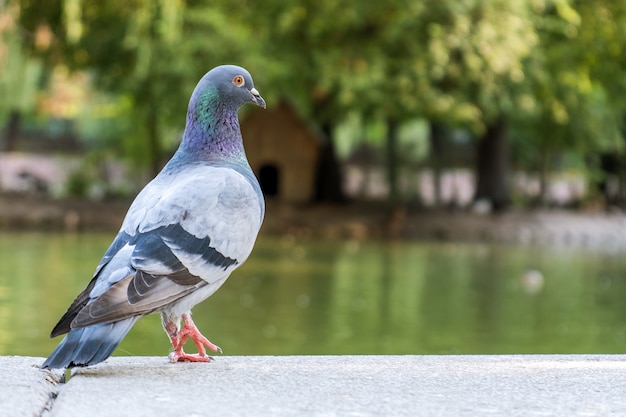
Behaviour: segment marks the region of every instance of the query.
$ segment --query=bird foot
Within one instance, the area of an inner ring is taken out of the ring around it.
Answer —
[[[169,358],[172,363],[185,361],[194,362],[208,362],[214,359],[206,354],[205,346],[211,350],[218,353],[222,354],[222,349],[218,346],[209,341],[206,337],[201,334],[188,314],[183,314],[183,327],[177,332],[170,326],[166,325],[166,329],[170,335],[171,342],[175,352],[170,353]],[[198,350],[198,354],[188,354],[183,351],[183,346],[191,338]]]
[[[171,363],[182,362],[209,362],[214,360],[214,358],[210,356],[197,354],[187,354],[181,350],[179,351],[175,351],[170,353],[168,357]]]

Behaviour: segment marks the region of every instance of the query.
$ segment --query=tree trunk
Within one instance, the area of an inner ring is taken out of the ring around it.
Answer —
[[[506,209],[511,203],[508,179],[509,173],[509,152],[507,128],[507,120],[502,114],[494,123],[488,126],[485,134],[478,144],[476,163],[476,186],[475,201],[481,200],[485,200],[491,203],[492,207],[495,211]]]
[[[395,120],[391,118],[387,120],[387,136],[386,140],[387,162],[387,175],[389,194],[389,198],[392,203],[399,201],[398,172],[399,165],[398,162],[398,124]]]
[[[613,152],[605,152],[600,155],[600,163],[601,179],[598,186],[605,200],[605,207],[608,208],[619,204],[621,191],[620,179],[623,169],[623,156],[615,151]],[[612,182],[614,185],[610,186]]]
[[[445,129],[440,123],[430,122],[430,133],[429,137],[430,151],[430,159],[433,175],[434,203],[435,207],[440,207],[442,202],[441,182],[441,178],[444,161],[445,133]]]
[[[4,150],[8,152],[17,150],[17,145],[21,124],[22,116],[21,118],[21,113],[18,109],[13,109],[10,113],[5,131],[4,144]]]
[[[316,169],[316,189],[315,202],[345,202],[346,198],[342,188],[343,180],[341,169],[336,153],[333,135],[333,127],[328,123],[321,126],[325,139],[321,146],[320,152]]]
[[[547,195],[547,191],[548,183],[547,185],[548,165],[548,159],[549,161],[548,151],[545,149],[540,150],[539,173],[539,194],[537,198],[537,203],[539,207],[543,207],[546,205]]]

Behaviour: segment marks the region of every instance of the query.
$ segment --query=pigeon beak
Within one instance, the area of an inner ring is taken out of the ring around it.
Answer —
[[[253,101],[256,105],[265,109],[266,107],[266,103],[264,99],[262,98],[256,88],[252,88],[250,91],[253,97]]]

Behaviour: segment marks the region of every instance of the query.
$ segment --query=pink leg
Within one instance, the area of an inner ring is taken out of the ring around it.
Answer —
[[[222,353],[221,348],[211,342],[201,334],[188,314],[183,314],[183,327],[178,331],[176,323],[168,322],[164,326],[170,338],[174,351],[169,356],[170,361],[173,363],[181,361],[202,362],[208,362],[212,360],[211,356],[206,355],[205,345],[214,352]],[[183,351],[183,347],[189,338],[192,340],[198,349],[198,354],[188,354]]]

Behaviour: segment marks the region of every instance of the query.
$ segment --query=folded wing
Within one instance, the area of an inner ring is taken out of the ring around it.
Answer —
[[[104,256],[87,288],[78,296],[52,332],[52,336],[66,333],[72,328],[80,328],[100,323],[112,322],[161,310],[183,298],[200,288],[211,284],[220,285],[231,272],[247,258],[251,250],[263,217],[263,204],[258,192],[248,179],[232,169],[205,166],[187,170],[185,177],[171,178],[159,176],[140,193],[131,207],[120,232]]]

